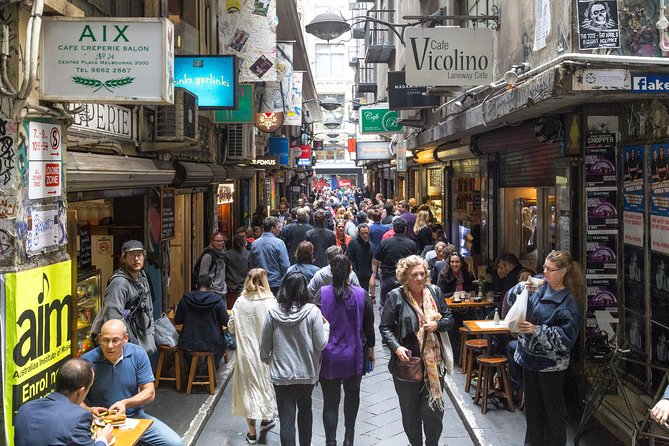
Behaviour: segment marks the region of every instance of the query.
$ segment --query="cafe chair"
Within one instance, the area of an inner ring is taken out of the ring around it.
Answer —
[[[476,376],[479,383],[481,381],[480,372],[473,367],[473,360],[475,355],[484,353],[488,346],[488,341],[484,339],[473,339],[465,341],[465,356],[463,360],[466,361],[466,375],[465,392],[470,393],[472,379]]]
[[[188,381],[187,385],[186,394],[190,395],[193,385],[209,385],[210,394],[214,395],[216,383],[215,376],[214,352],[190,352],[192,357],[191,361]],[[198,366],[201,358],[204,358],[206,361],[208,373],[207,375],[197,375]],[[196,379],[204,379],[204,378],[208,379],[206,381],[200,380],[196,381]]]
[[[481,411],[484,415],[487,411],[487,405],[489,397],[497,397],[506,402],[508,411],[515,412],[510,379],[506,368],[508,360],[505,356],[497,355],[488,356],[482,355],[477,358],[479,379],[478,380],[475,392],[474,403],[481,405]],[[496,390],[493,387],[493,377],[496,371],[500,379],[500,389]]]
[[[161,381],[174,381],[176,385],[176,390],[181,391],[182,376],[181,372],[184,361],[183,352],[177,347],[173,347],[165,345],[161,345],[159,348],[159,355],[155,379],[156,377],[156,387],[159,387]],[[175,374],[172,376],[165,376],[167,371],[169,371],[168,364],[171,357],[174,361],[174,366]],[[165,366],[166,372],[162,371]]]

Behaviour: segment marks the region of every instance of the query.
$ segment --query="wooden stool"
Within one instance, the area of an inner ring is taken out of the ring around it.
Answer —
[[[477,405],[481,399],[481,411],[484,415],[487,411],[487,406],[488,398],[495,396],[502,398],[506,400],[508,411],[515,412],[509,376],[506,367],[508,360],[505,356],[493,355],[495,356],[479,356],[477,360],[479,364],[478,372],[479,376],[478,382],[476,388],[474,401]],[[495,390],[491,388],[495,370],[500,378],[500,390]]]
[[[459,346],[460,346],[458,362],[458,366],[460,367],[463,374],[466,373],[466,354],[465,343],[469,338],[470,332],[466,327],[462,326],[459,329],[460,341]]]
[[[156,372],[156,387],[160,386],[160,381],[174,381],[176,385],[176,390],[180,391],[182,382],[181,367],[184,361],[183,352],[177,347],[166,346],[162,344],[159,348],[159,357]],[[175,374],[173,377],[169,376],[167,377],[163,376],[163,366],[167,364],[170,355],[173,357],[175,366]]]
[[[210,394],[214,394],[216,384],[215,377],[214,354],[213,352],[189,352],[192,356],[186,392],[189,396],[193,385],[209,385]],[[208,375],[197,375],[196,373],[200,358],[206,358],[208,369]],[[207,378],[207,381],[195,381],[196,378]]]
[[[475,372],[478,379],[480,383],[481,378],[479,373],[474,369],[473,364],[473,360],[475,352],[481,352],[488,348],[488,341],[484,339],[472,339],[465,342],[465,352],[466,354],[464,359],[462,359],[466,361],[466,376],[465,391],[468,393],[471,387],[471,381]]]

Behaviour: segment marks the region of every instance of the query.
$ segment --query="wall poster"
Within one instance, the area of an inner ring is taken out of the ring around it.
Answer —
[[[650,279],[652,315],[652,320],[662,323],[667,323],[669,319],[669,257],[652,251],[651,252],[650,260],[651,264],[651,277]]]
[[[618,0],[601,0],[597,1],[587,0],[577,0],[578,23],[579,39],[579,49],[583,50],[601,48],[620,48],[620,31],[618,13]]]
[[[595,231],[618,232],[618,217],[616,205],[616,198],[617,194],[616,190],[598,190],[587,188],[586,193],[587,221],[587,232]]]
[[[617,257],[616,253],[617,249],[617,234],[587,234],[586,249],[586,274],[588,278],[606,278],[615,279],[617,276]]]
[[[669,145],[665,144],[654,144],[650,146],[650,175],[649,175],[651,198],[650,197],[651,225],[651,249],[660,253],[669,254],[669,167],[667,159],[669,156]]]
[[[585,147],[586,187],[616,187],[616,155],[615,151],[616,143],[616,137],[615,133],[593,133],[588,136],[586,140]]]
[[[641,314],[645,314],[644,285],[644,277],[643,273],[645,270],[644,249],[632,245],[624,244],[624,250],[625,254],[624,259],[624,306]]]

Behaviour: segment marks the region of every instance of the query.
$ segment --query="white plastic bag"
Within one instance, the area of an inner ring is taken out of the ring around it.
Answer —
[[[528,287],[524,286],[522,292],[517,297],[514,303],[508,312],[502,323],[502,325],[508,328],[511,332],[515,333],[519,332],[519,327],[520,323],[525,321],[528,299]]]

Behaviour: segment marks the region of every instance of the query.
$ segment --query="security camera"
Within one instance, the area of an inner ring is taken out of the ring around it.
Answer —
[[[509,85],[514,85],[518,80],[518,75],[516,71],[514,70],[510,70],[506,72],[505,73],[503,77],[504,81]]]
[[[657,23],[656,22],[656,27],[657,29],[662,31],[667,30],[668,27],[669,29],[669,20],[664,16],[663,15]]]

